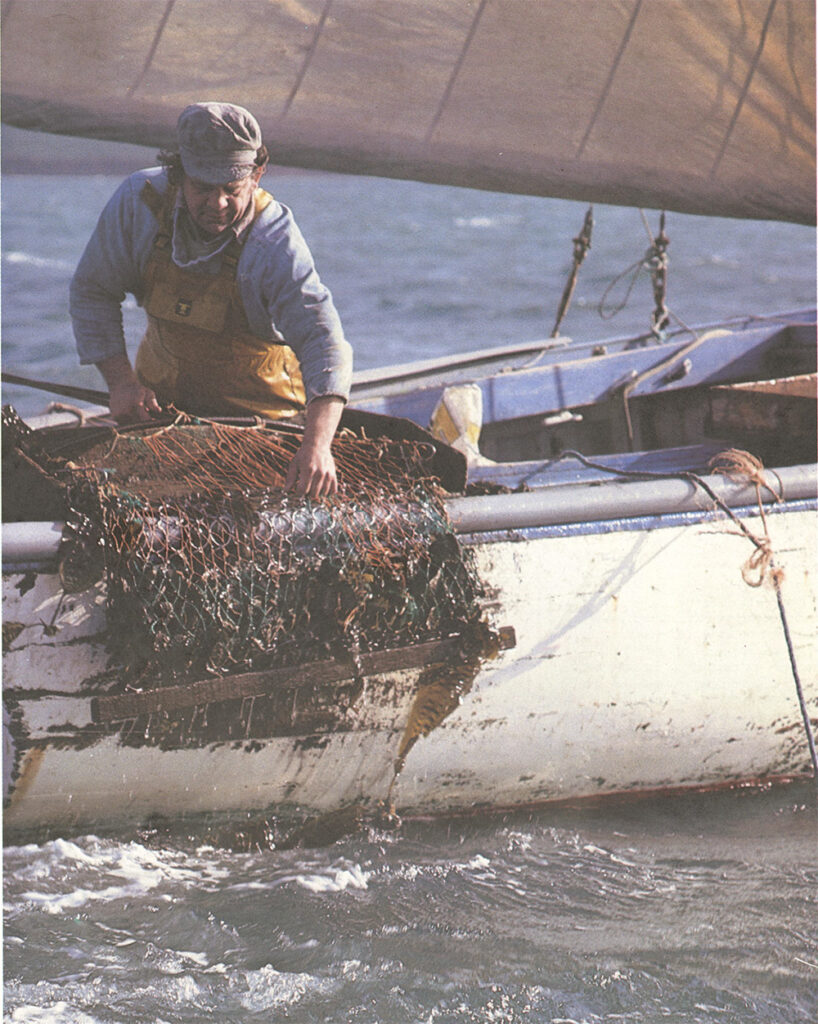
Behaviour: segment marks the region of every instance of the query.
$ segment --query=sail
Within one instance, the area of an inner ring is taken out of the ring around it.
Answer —
[[[17,127],[157,146],[172,144],[177,113],[191,101],[221,99],[244,104],[259,117],[273,163],[702,214],[815,223],[815,0],[212,0],[4,0],[2,8],[2,118]]]

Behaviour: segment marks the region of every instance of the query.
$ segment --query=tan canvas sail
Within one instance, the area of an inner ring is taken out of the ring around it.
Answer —
[[[195,100],[225,99],[244,104],[259,116],[275,163],[698,213],[815,222],[815,13],[813,0],[216,0],[4,0],[2,30],[3,121],[21,127],[160,146],[171,142],[177,113]]]

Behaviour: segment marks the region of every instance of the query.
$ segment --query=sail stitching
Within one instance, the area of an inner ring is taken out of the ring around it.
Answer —
[[[710,173],[710,179],[714,178],[717,174],[742,110],[749,91],[750,86],[761,57],[777,0],[771,0],[761,31],[758,45],[752,61],[748,70],[743,87],[724,137],[721,146]]]
[[[281,118],[286,117],[293,102],[299,91],[316,50],[326,22],[333,0],[327,0],[315,29],[313,39],[308,49],[291,91],[282,109]]]
[[[582,156],[601,112],[606,102],[623,56],[629,42],[642,5],[642,0],[637,0],[627,26],[604,87],[577,151],[577,159]]]
[[[447,105],[466,56],[476,32],[477,27],[488,0],[481,0],[470,26],[463,45],[456,61],[448,82],[431,123],[425,135],[424,142],[428,143],[435,131]]]
[[[143,82],[151,65],[157,50],[161,38],[175,2],[175,0],[167,0],[166,7],[158,26],[155,35],[144,64],[142,71],[134,84],[128,89],[127,96],[132,97]]]
[[[5,22],[10,16],[15,5],[15,0],[2,0],[2,5],[0,5],[0,19]]]

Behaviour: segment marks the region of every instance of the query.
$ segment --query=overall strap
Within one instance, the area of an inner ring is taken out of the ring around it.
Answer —
[[[140,198],[155,216],[157,220],[161,220],[163,207],[165,206],[168,198],[175,200],[177,190],[175,186],[169,186],[167,191],[163,194],[158,191],[150,180],[146,180],[140,192]]]
[[[169,186],[164,194],[160,193],[149,180],[145,182],[140,192],[140,198],[158,221],[159,226],[146,267],[143,286],[145,294],[149,294],[154,283],[159,267],[164,259],[169,259],[172,245],[172,214],[178,190],[176,186]]]

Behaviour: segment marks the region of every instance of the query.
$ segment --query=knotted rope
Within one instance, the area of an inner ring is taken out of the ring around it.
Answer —
[[[710,469],[737,482],[745,481],[755,485],[759,512],[765,536],[759,537],[752,533],[731,513],[732,518],[741,525],[743,531],[757,548],[745,562],[741,568],[742,578],[751,587],[759,587],[768,580],[778,587],[784,580],[784,571],[774,565],[772,544],[768,529],[762,498],[762,488],[766,489],[773,497],[776,503],[781,503],[782,497],[768,484],[763,475],[764,467],[760,460],[748,452],[738,449],[729,449],[714,457],[709,464]]]

